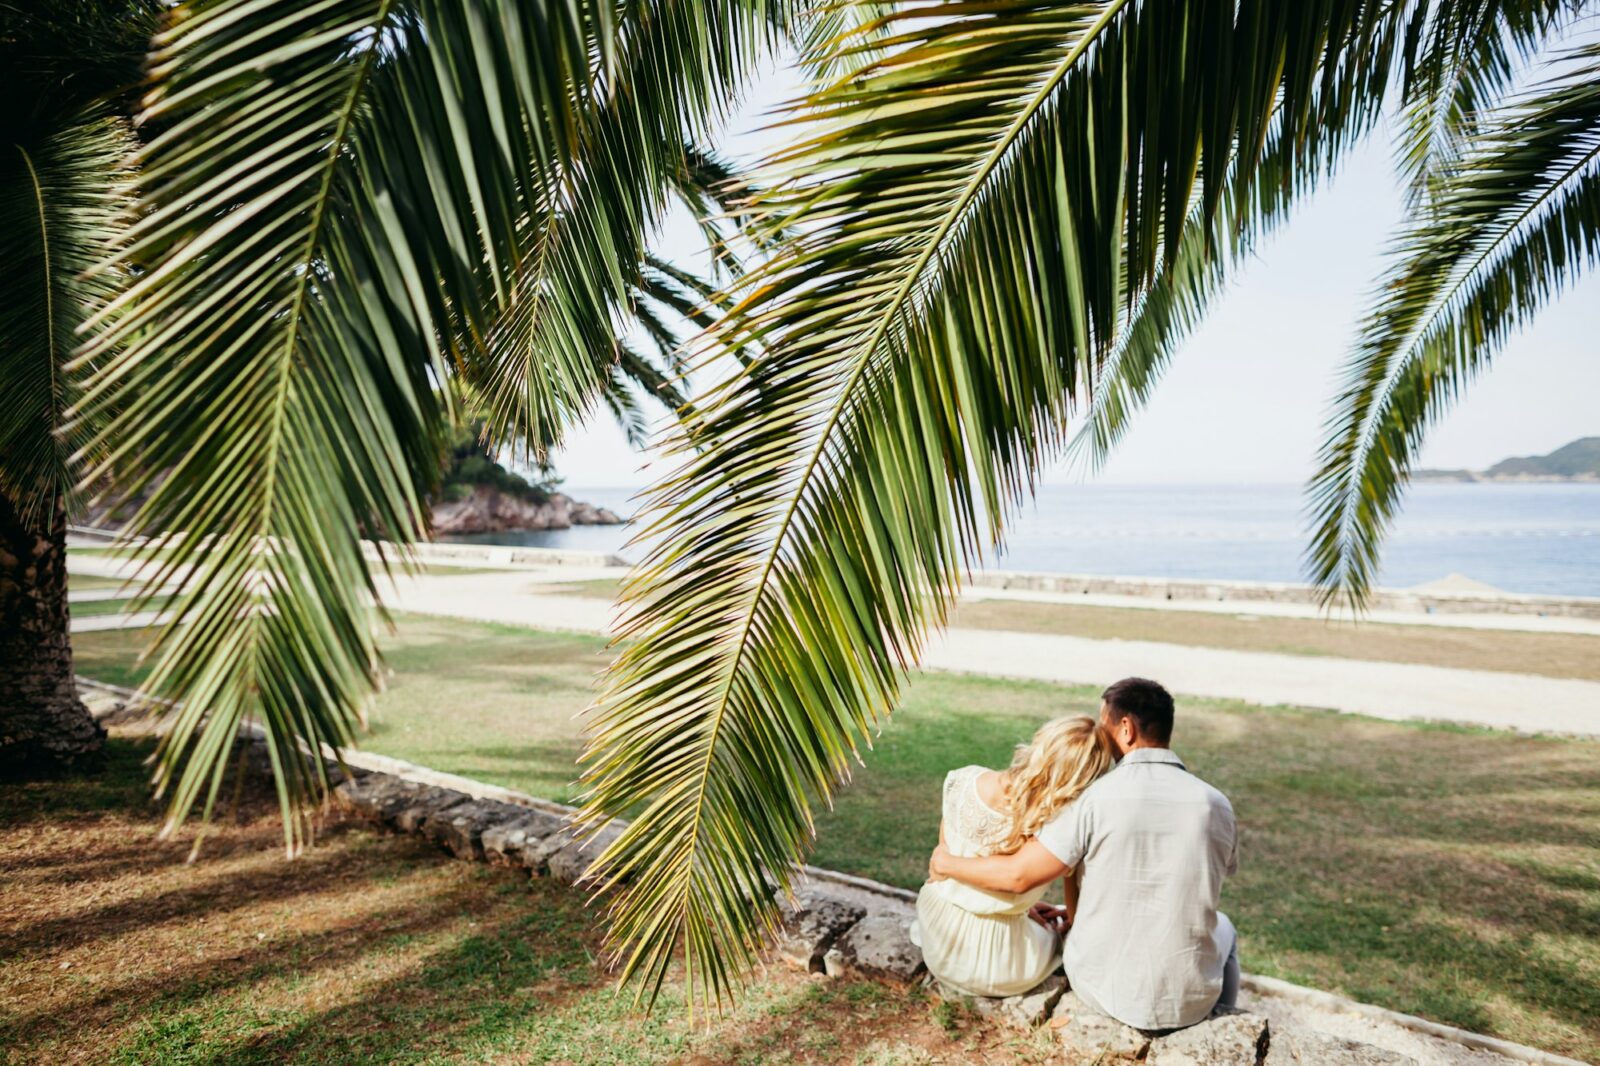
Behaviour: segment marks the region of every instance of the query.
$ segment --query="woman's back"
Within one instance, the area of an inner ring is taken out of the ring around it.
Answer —
[[[997,809],[998,803],[984,800],[979,780],[992,772],[982,766],[972,765],[950,772],[945,779],[942,808],[946,845],[954,854],[965,857],[985,856],[991,854],[1004,842],[1010,827],[1011,817]]]
[[[918,899],[918,916],[911,938],[922,947],[929,971],[954,990],[981,996],[1014,995],[1034,987],[1060,961],[1057,937],[1027,916],[1028,908],[1045,894],[1046,885],[1021,894],[985,891],[950,879],[924,884]],[[950,772],[945,779],[942,805],[944,845],[957,856],[978,857],[993,854],[1005,844],[1012,827],[1012,817],[998,809],[1005,805],[1003,788],[983,766],[969,766]]]

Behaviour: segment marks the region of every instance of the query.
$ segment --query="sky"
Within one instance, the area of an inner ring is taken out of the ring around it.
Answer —
[[[1402,213],[1389,144],[1381,135],[1347,160],[1339,176],[1302,205],[1235,275],[1205,322],[1178,352],[1165,378],[1106,466],[1093,479],[1099,483],[1301,483],[1313,472],[1327,406],[1336,392],[1340,368],[1356,336],[1367,295],[1383,269],[1385,249]],[[1600,433],[1600,276],[1590,275],[1571,288],[1499,352],[1491,368],[1432,432],[1419,460],[1422,467],[1481,469],[1511,455],[1543,454],[1578,437]],[[553,463],[568,486],[641,487],[661,470],[652,453],[634,452],[604,412],[574,432]],[[722,152],[751,162],[780,142],[764,115],[796,89],[793,75],[779,68],[762,81],[763,91],[733,119]],[[657,243],[660,251],[692,268],[704,268],[693,221],[682,212],[666,220]],[[1045,473],[1044,484],[1078,483],[1086,478],[1078,467],[1063,461]]]

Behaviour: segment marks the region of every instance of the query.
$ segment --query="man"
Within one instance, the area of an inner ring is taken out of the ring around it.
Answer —
[[[1101,722],[1118,751],[1120,762],[1013,854],[961,859],[940,846],[930,859],[930,877],[947,877],[991,891],[1023,892],[1079,869],[1082,879],[1075,908],[1036,905],[1033,916],[1049,926],[1069,929],[1063,954],[1071,989],[1089,1007],[1139,1029],[1162,1030],[1194,1025],[1218,1006],[1233,1007],[1239,983],[1236,935],[1230,920],[1217,910],[1221,882],[1237,868],[1237,831],[1231,804],[1219,791],[1189,773],[1169,746],[1174,716],[1173,698],[1158,682],[1130,677],[1111,685],[1102,695]]]

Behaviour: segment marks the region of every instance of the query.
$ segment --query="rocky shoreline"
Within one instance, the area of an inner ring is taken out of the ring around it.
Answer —
[[[566,529],[576,525],[621,525],[624,520],[610,510],[577,500],[560,493],[552,493],[543,502],[527,499],[486,486],[474,486],[471,493],[463,499],[435,502],[431,510],[434,534],[464,534]]]

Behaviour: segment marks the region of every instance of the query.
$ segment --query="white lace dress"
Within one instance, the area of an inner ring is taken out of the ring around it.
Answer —
[[[961,992],[981,996],[1007,996],[1029,991],[1051,973],[1060,961],[1059,937],[1028,917],[1028,909],[1045,895],[1048,884],[1021,894],[990,892],[949,879],[924,884],[919,894],[911,938],[921,946],[929,973]],[[977,780],[987,769],[971,765],[948,773],[944,787],[942,812],[946,845],[953,854],[964,857],[987,856],[1004,841],[1009,819],[986,804],[978,793]]]

